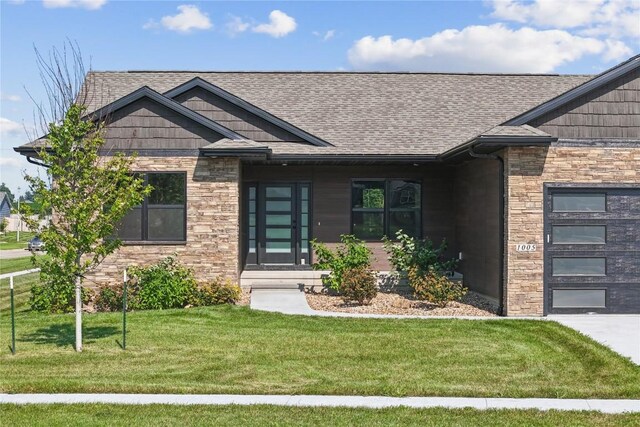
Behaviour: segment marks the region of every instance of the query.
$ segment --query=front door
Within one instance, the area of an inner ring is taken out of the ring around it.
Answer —
[[[248,221],[249,229],[247,246],[248,250],[247,263],[263,265],[286,265],[309,264],[310,211],[310,185],[306,183],[261,183],[248,186]]]

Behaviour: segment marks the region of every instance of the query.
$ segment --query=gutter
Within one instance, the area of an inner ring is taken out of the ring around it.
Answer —
[[[468,148],[468,154],[472,157],[482,159],[497,160],[499,163],[499,215],[500,223],[499,230],[500,252],[499,257],[500,261],[499,274],[499,281],[498,298],[499,302],[498,309],[498,315],[504,316],[504,292],[505,246],[505,194],[504,171],[504,159],[496,154],[487,154],[475,153],[473,145]]]

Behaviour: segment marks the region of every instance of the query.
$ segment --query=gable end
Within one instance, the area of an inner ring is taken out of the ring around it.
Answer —
[[[556,109],[530,121],[530,125],[550,134],[562,139],[627,139],[640,140],[640,67]]]
[[[192,102],[193,108],[207,108],[200,104],[195,104],[199,99],[185,99],[182,95],[196,88],[201,88],[200,100],[213,106],[214,110],[209,110],[209,115],[217,110],[222,120],[229,120],[239,127],[244,119],[246,131],[255,132],[258,138],[268,138],[263,141],[277,141],[306,142],[312,145],[330,148],[331,144],[313,135],[232,94],[198,77],[197,77],[163,94],[167,97],[184,102]],[[224,110],[228,115],[220,114]],[[273,126],[265,126],[265,122],[272,125]],[[229,108],[230,104],[237,108]],[[211,95],[203,96],[207,92]],[[202,114],[207,114],[205,109]],[[277,139],[272,139],[274,135]],[[272,135],[272,137],[265,136]]]

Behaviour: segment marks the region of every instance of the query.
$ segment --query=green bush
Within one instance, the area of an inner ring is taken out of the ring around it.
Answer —
[[[377,281],[375,273],[367,268],[363,267],[358,267],[354,268],[348,269],[343,272],[341,290],[342,297],[346,304],[354,301],[362,305],[368,305],[376,297],[378,290],[377,285]]]
[[[194,292],[190,300],[190,303],[195,306],[206,306],[228,304],[235,304],[240,300],[242,293],[241,288],[229,278],[216,277],[214,280],[202,286]]]
[[[75,311],[75,284],[66,280],[46,275],[42,273],[40,282],[32,285],[31,289],[30,306],[32,310],[40,312],[55,313],[69,313]],[[91,299],[92,293],[89,289],[82,288],[82,295],[83,303],[88,303]]]
[[[2,218],[2,220],[0,220],[0,233],[4,233],[6,230],[8,226],[8,222],[7,218]]]
[[[459,300],[467,293],[467,289],[461,283],[452,281],[448,277],[433,269],[429,270],[427,273],[423,273],[420,269],[414,266],[409,269],[408,274],[408,280],[416,299],[425,300],[440,307],[445,307],[449,302]]]
[[[93,303],[96,310],[102,312],[122,311],[123,297],[123,287],[121,283],[120,285],[110,286],[106,285],[99,288]]]
[[[179,264],[174,256],[169,256],[157,264],[145,267],[132,267],[128,270],[131,280],[129,304],[132,310],[141,309],[159,309],[180,308],[188,305],[191,297],[197,290],[197,284],[192,270]]]
[[[389,261],[396,273],[404,274],[414,267],[418,268],[422,274],[433,270],[442,275],[448,272],[452,272],[456,268],[458,260],[454,259],[445,259],[444,254],[447,248],[447,243],[444,239],[439,247],[435,247],[432,241],[428,239],[416,239],[399,230],[396,234],[396,242],[386,237],[383,238],[383,246],[389,257]]]
[[[365,242],[358,239],[352,235],[341,235],[341,242],[343,243],[334,250],[329,249],[325,244],[317,242],[314,238],[311,242],[315,255],[316,262],[312,265],[315,270],[331,270],[330,274],[323,278],[323,284],[334,291],[340,292],[343,281],[343,273],[347,270],[361,267],[369,270],[371,263],[371,250],[366,246]]]

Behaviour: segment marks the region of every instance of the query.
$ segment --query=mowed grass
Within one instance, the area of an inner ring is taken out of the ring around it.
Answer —
[[[35,268],[33,264],[31,256],[25,256],[25,257],[9,259],[0,259],[0,274],[2,274],[20,271],[27,270]],[[29,252],[24,252],[27,254]]]
[[[20,313],[29,311],[29,300],[31,295],[30,291],[32,285],[38,282],[40,278],[40,274],[37,272],[20,276],[14,277],[14,302],[16,312]],[[9,279],[2,279],[0,282],[0,317],[10,309],[10,301],[9,297],[10,293],[9,286]],[[32,266],[25,269],[33,268]]]
[[[17,355],[8,353],[9,333],[8,315],[0,316],[0,392],[45,393],[50,392],[305,394],[415,396],[450,396],[596,398],[640,398],[640,368],[606,348],[563,326],[550,321],[496,320],[481,321],[440,319],[426,320],[351,319],[292,316],[253,311],[245,307],[224,306],[178,310],[135,312],[128,315],[127,351],[120,349],[122,317],[119,313],[85,315],[85,353],[78,354],[73,351],[74,332],[73,315],[45,315],[24,312],[17,316]]]
[[[132,426],[180,425],[185,426],[316,426],[320,425],[341,426],[366,425],[371,427],[384,426],[583,426],[636,426],[640,424],[640,414],[626,414],[614,415],[591,412],[571,412],[523,410],[492,410],[482,411],[470,409],[449,410],[440,408],[419,409],[403,408],[373,409],[349,408],[311,408],[266,406],[174,406],[162,405],[134,406],[93,404],[89,405],[0,405],[3,424],[15,426]]]
[[[17,249],[27,249],[27,242],[32,239],[35,235],[35,233],[22,231],[20,233],[20,239],[21,240],[17,241],[17,231],[11,231],[4,234],[0,236],[0,250]]]

